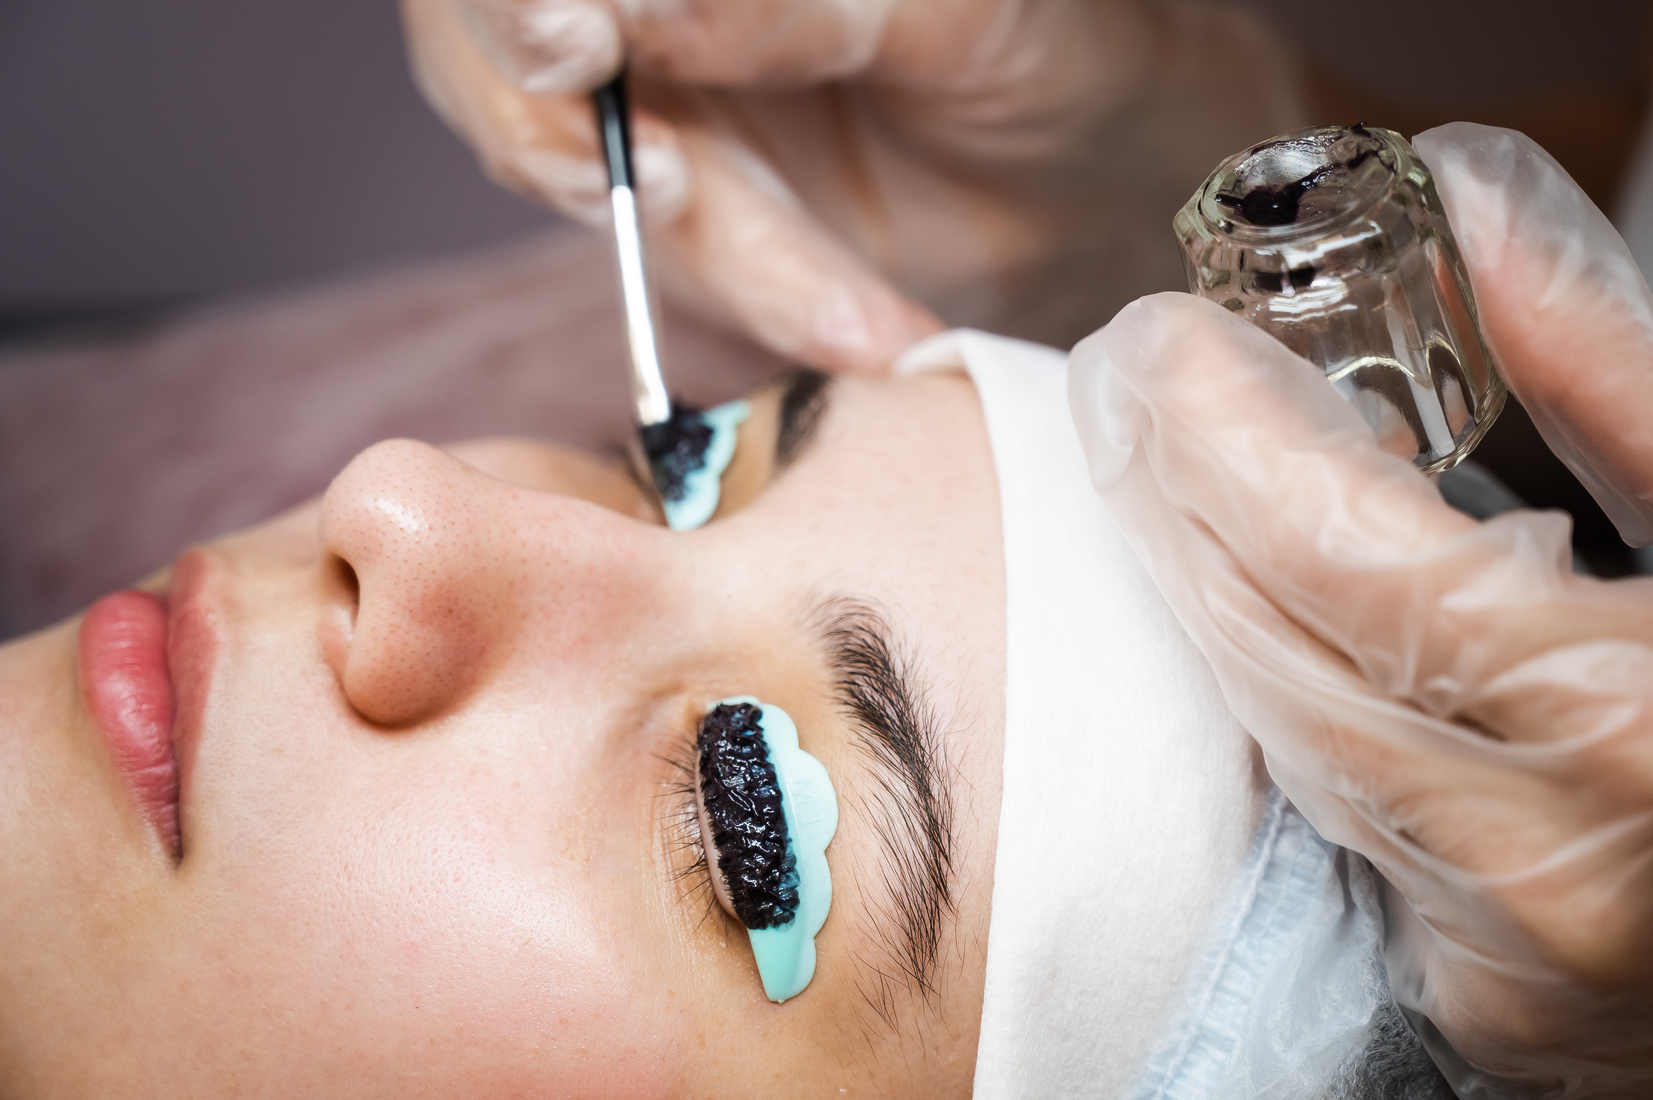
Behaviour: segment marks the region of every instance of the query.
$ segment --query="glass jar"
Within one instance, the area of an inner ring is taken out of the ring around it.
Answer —
[[[1335,388],[1363,414],[1385,448],[1432,474],[1455,466],[1478,444],[1503,407],[1507,391],[1480,336],[1470,284],[1430,174],[1408,142],[1394,131],[1358,126],[1307,130],[1266,141],[1221,163],[1173,220],[1193,293],[1215,301],[1266,331],[1324,370]]]

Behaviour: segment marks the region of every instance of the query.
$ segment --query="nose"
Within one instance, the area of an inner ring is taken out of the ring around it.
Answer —
[[[609,514],[585,502],[518,489],[492,479],[433,447],[408,441],[389,441],[364,451],[335,479],[323,499],[319,530],[328,572],[340,583],[341,614],[324,648],[350,702],[367,719],[386,726],[405,726],[453,708],[473,693],[509,657],[513,640],[546,604],[557,605],[548,620],[563,630],[589,634],[589,610],[558,594],[588,587],[592,571],[616,560],[607,546],[616,536],[599,517]],[[612,515],[609,527],[622,528],[631,522]]]

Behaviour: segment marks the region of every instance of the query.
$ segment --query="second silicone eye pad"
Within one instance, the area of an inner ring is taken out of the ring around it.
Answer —
[[[766,995],[778,1004],[802,992],[813,976],[816,958],[814,939],[825,920],[831,904],[831,877],[824,851],[835,833],[838,815],[835,791],[823,765],[799,747],[796,726],[782,709],[745,695],[720,701],[703,717],[697,739],[698,763],[696,780],[702,836],[715,892],[720,902],[746,926]]]

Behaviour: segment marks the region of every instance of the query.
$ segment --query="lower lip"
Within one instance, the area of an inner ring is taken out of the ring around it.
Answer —
[[[168,612],[162,601],[149,593],[125,590],[100,599],[84,615],[79,636],[79,652],[84,692],[91,712],[113,754],[129,793],[160,843],[175,860],[181,851],[178,804],[179,781],[173,742],[175,696],[167,658]]]

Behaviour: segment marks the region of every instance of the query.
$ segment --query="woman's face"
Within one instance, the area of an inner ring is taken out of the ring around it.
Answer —
[[[653,1096],[964,1093],[975,1062],[998,797],[1003,675],[1003,583],[996,485],[980,410],[967,379],[839,380],[812,400],[808,381],[757,395],[717,520],[692,534],[664,530],[622,468],[536,445],[493,443],[445,452],[405,441],[378,445],[351,462],[318,504],[182,557],[154,585],[165,611],[133,594],[100,604],[89,617],[0,648],[0,1095],[11,1097],[96,1095]],[[811,986],[783,1006],[765,1000],[743,928],[713,900],[695,826],[693,735],[708,705],[739,693],[785,708],[836,784],[842,819],[829,853],[834,893]],[[171,710],[171,756],[155,763],[122,739]],[[170,692],[141,669],[164,624]]]

